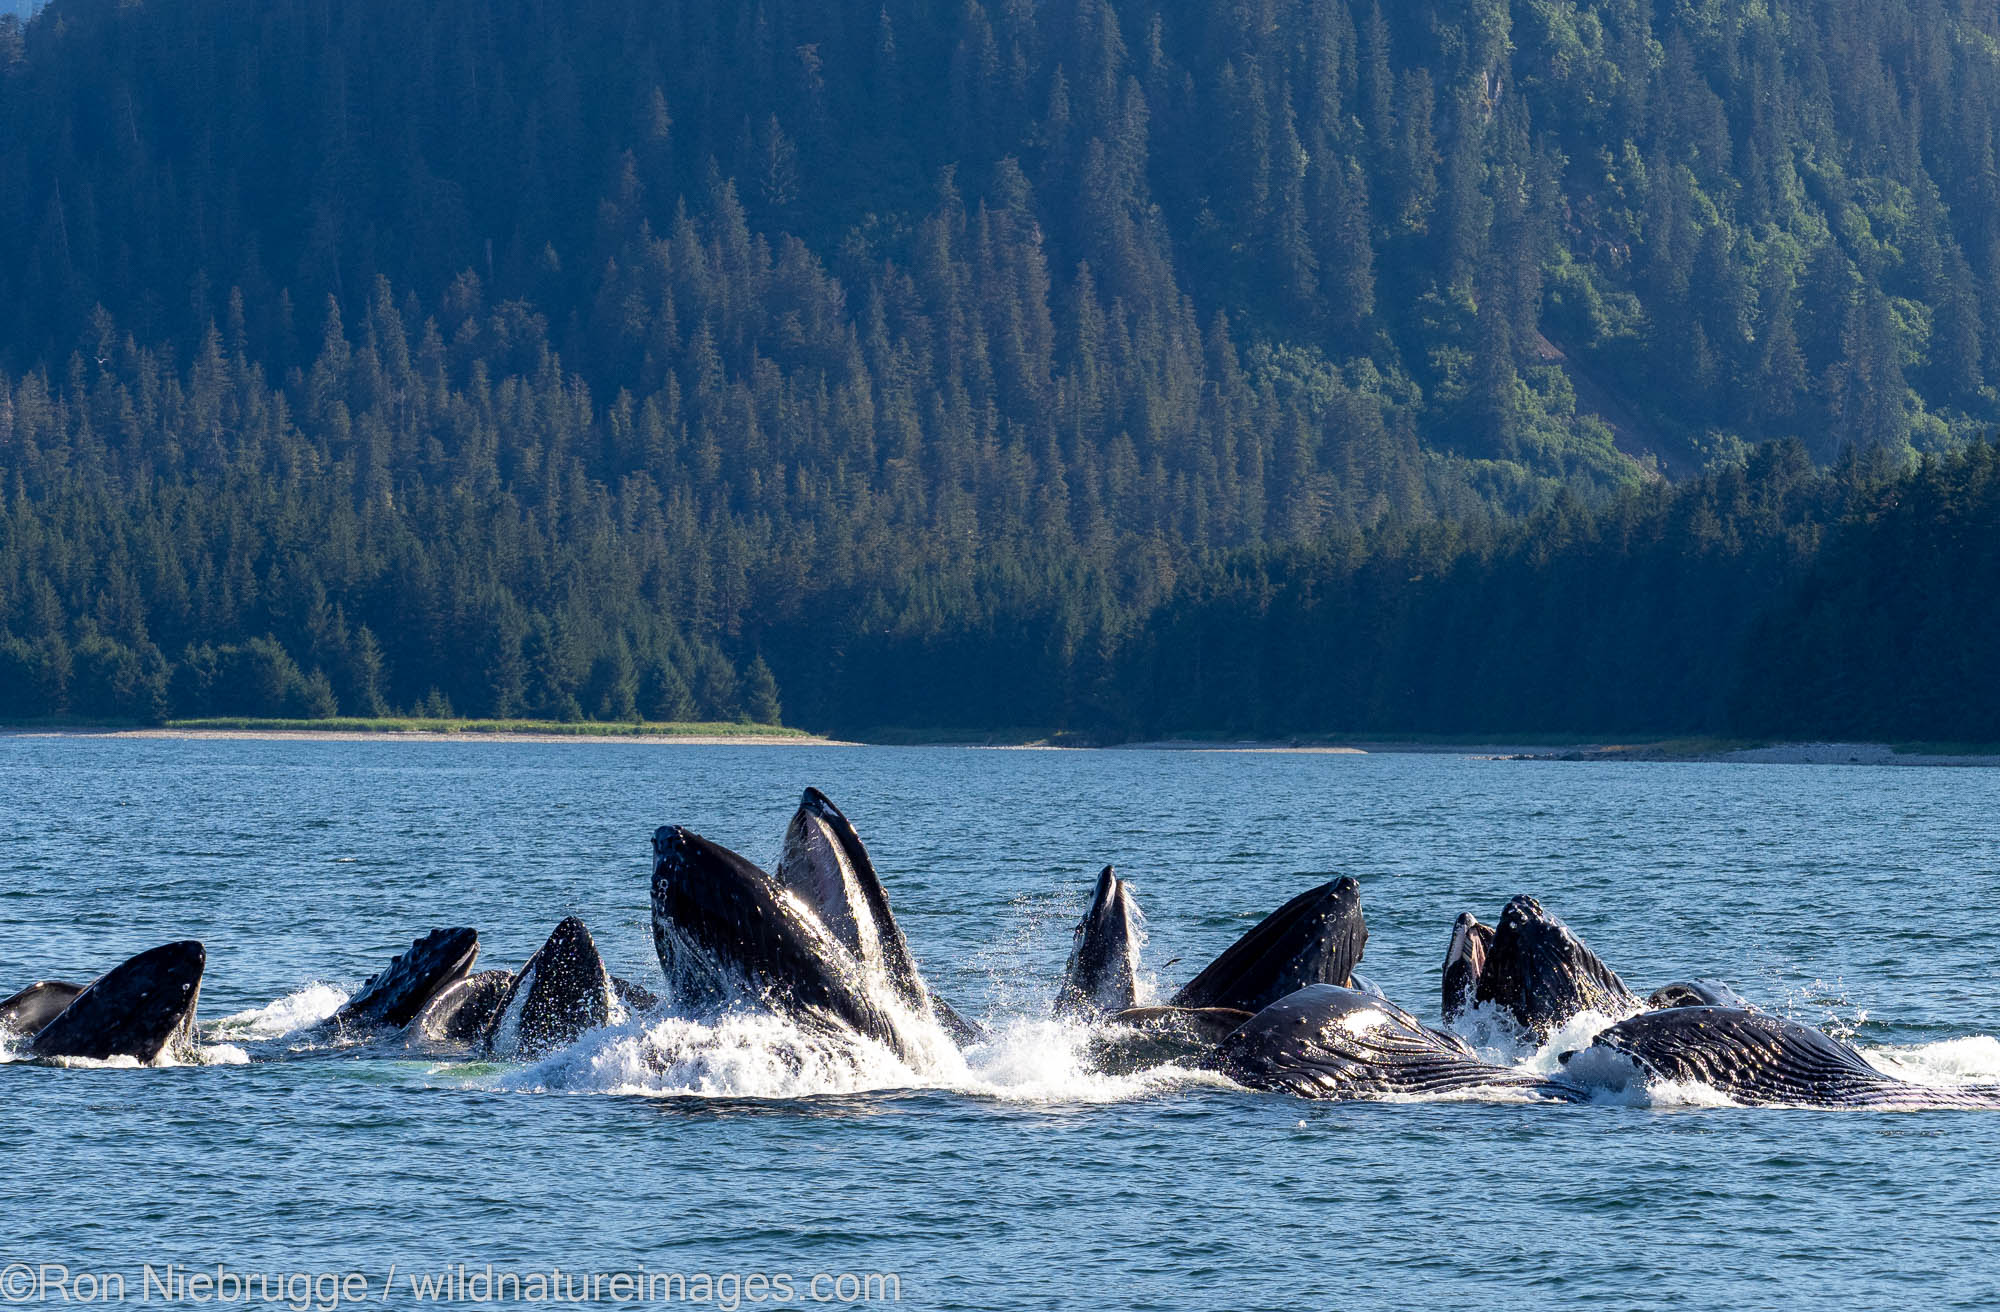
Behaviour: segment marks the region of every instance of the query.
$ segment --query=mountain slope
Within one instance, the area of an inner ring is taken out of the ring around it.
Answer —
[[[846,713],[828,669],[845,650],[983,634],[981,676],[1009,686],[966,717],[1087,705],[1144,619],[1220,553],[1352,538],[1379,525],[1524,514],[1566,493],[1592,506],[1642,482],[1649,459],[1675,477],[1794,435],[1816,456],[1951,448],[1999,416],[2000,322],[2000,14],[1942,0],[1313,2],[888,4],[607,0],[603,4],[60,0],[25,28],[0,21],[0,283],[2,630],[65,690],[87,647],[124,705],[214,705],[215,690],[253,686],[298,707],[449,700],[461,711],[621,715],[675,707],[733,714],[767,662],[822,720]],[[232,659],[257,666],[256,681],[211,674]]]

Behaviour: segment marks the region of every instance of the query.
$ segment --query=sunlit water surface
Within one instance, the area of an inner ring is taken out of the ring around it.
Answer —
[[[666,746],[638,743],[258,742],[0,736],[0,994],[40,976],[83,980],[156,941],[198,936],[210,952],[202,1003],[211,1064],[142,1072],[0,1064],[0,1259],[124,1274],[135,1300],[143,1264],[365,1274],[374,1299],[394,1263],[400,1307],[408,1274],[446,1268],[789,1275],[896,1272],[904,1305],[978,1309],[1538,1307],[1589,1299],[1620,1307],[1990,1307],[2000,1302],[2000,1114],[1753,1111],[1694,1096],[1549,1107],[1489,1102],[1317,1105],[1171,1069],[1112,1079],[1082,1068],[1078,1034],[1048,1022],[1046,1008],[1095,870],[1115,862],[1150,916],[1146,962],[1168,990],[1280,901],[1337,871],[1360,878],[1371,932],[1364,969],[1393,998],[1432,1021],[1452,917],[1535,892],[1643,991],[1673,978],[1719,976],[1763,1006],[1846,1033],[1884,1067],[1931,1081],[2000,1077],[2000,771],[1507,762],[1445,756]],[[677,821],[769,865],[802,786],[822,786],[859,825],[932,987],[993,1028],[992,1042],[916,1073],[882,1055],[817,1054],[769,1017],[643,1017],[533,1066],[455,1063],[381,1050],[259,1061],[430,926],[472,924],[482,933],[481,966],[517,967],[565,913],[584,916],[616,972],[661,988],[646,918],[649,833]],[[724,1280],[711,1301],[756,1305]]]

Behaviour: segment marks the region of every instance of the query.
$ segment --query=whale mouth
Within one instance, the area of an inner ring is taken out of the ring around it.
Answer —
[[[559,923],[544,943],[513,978],[508,993],[482,1034],[482,1045],[489,1053],[533,1058],[571,1044],[586,1031],[604,1025],[621,1012],[612,978],[583,920],[572,915]]]
[[[1306,986],[1320,984],[1349,988],[1363,957],[1368,934],[1357,881],[1345,876],[1300,894],[1267,916],[1206,966],[1172,998],[1173,1005],[1187,1007],[1225,1006],[1255,1012]]]
[[[1143,943],[1143,916],[1127,882],[1117,877],[1114,866],[1105,866],[1096,881],[1092,901],[1074,930],[1072,947],[1056,997],[1055,1012],[1059,1018],[1083,1019],[1123,1011],[1138,1005],[1138,965]]]
[[[664,826],[655,832],[652,913],[655,946],[671,992],[684,1001],[711,1007],[741,996],[798,1020],[823,1024],[830,1021],[888,1046],[900,1059],[913,1059],[925,1048],[922,1040],[871,986],[870,974],[834,936],[801,897],[742,856],[680,826]]]
[[[102,1061],[129,1059],[146,1065],[194,1056],[194,1024],[206,958],[204,944],[192,939],[157,946],[126,960],[93,981],[35,1035],[28,1050],[38,1058]]]
[[[1495,932],[1493,928],[1483,924],[1469,911],[1457,917],[1444,963],[1442,979],[1442,1015],[1447,1023],[1454,1021],[1472,1007],[1476,1001],[1480,979],[1484,972]]]
[[[1583,1012],[1592,1011],[1617,1019],[1643,1009],[1644,1004],[1605,963],[1560,919],[1531,896],[1519,895],[1508,903],[1486,949],[1474,992],[1475,1002],[1497,1004],[1506,1009],[1523,1029],[1543,1042]]]
[[[469,976],[480,950],[477,931],[468,927],[434,929],[414,942],[367,982],[332,1019],[339,1023],[400,1029],[408,1025],[442,990]]]

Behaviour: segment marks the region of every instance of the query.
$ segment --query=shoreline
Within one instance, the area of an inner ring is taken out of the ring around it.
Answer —
[[[158,726],[0,725],[0,737],[99,738],[208,741],[231,739],[255,741],[569,743],[592,742],[679,746],[787,746],[810,747],[926,746],[1005,751],[1157,751],[1258,755],[1440,755],[1515,762],[1833,765],[2000,768],[2000,749],[1964,751],[1945,745],[1834,741],[1739,743],[1706,739],[1676,739],[1629,743],[1448,742],[1417,739],[1229,740],[1171,738],[1108,744],[1039,740],[994,743],[970,738],[903,743],[837,738],[794,730],[755,729],[741,732],[722,725],[550,727],[535,725],[485,727],[477,721],[448,726],[376,727],[336,724],[321,729],[305,724],[173,724]]]
[[[1988,768],[2000,767],[2000,751],[1985,752],[1902,750],[1890,743],[1817,740],[1765,744],[1729,749],[1675,751],[1672,744],[1605,745],[1567,750],[1542,749],[1515,755],[1508,759],[1528,761],[1571,762],[1693,763]]]

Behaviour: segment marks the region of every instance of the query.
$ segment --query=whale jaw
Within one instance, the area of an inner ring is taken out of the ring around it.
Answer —
[[[469,928],[436,929],[416,941],[385,968],[365,982],[361,990],[333,1016],[333,1020],[344,1027],[401,1029],[409,1024],[434,997],[469,974],[479,952],[477,931]]]
[[[606,1025],[619,1007],[612,978],[584,922],[572,915],[559,923],[548,939],[514,977],[510,989],[482,1035],[483,1046],[494,1055],[535,1058],[573,1044],[586,1031]]]
[[[1642,1009],[1644,1004],[1605,963],[1557,916],[1545,910],[1535,898],[1523,894],[1507,903],[1485,955],[1484,969],[1477,975],[1476,1002],[1502,1005],[1524,1029],[1541,1041],[1587,1010],[1622,1019]]]
[[[1255,1012],[1308,985],[1321,984],[1350,987],[1368,940],[1358,884],[1350,877],[1343,877],[1301,894],[1280,907],[1228,948],[1176,994],[1172,1005],[1192,1008],[1226,1007]]]
[[[37,1032],[29,1047],[37,1058],[104,1060],[127,1058],[147,1065],[193,1057],[195,1015],[205,963],[205,949],[199,941],[187,940],[158,946],[125,961],[82,989],[68,1005]]]
[[[1057,1017],[1084,1018],[1127,1010],[1136,1006],[1142,918],[1127,882],[1119,879],[1110,865],[1105,867],[1098,878],[1091,904],[1076,928],[1074,942],[1055,1001]]]
[[[679,826],[664,826],[653,837],[652,917],[656,950],[671,993],[686,1003],[712,1004],[745,994],[780,1012],[805,1021],[831,1021],[884,1044],[905,1061],[916,1059],[920,1046],[870,994],[865,970],[819,921],[804,901],[745,858]]]

